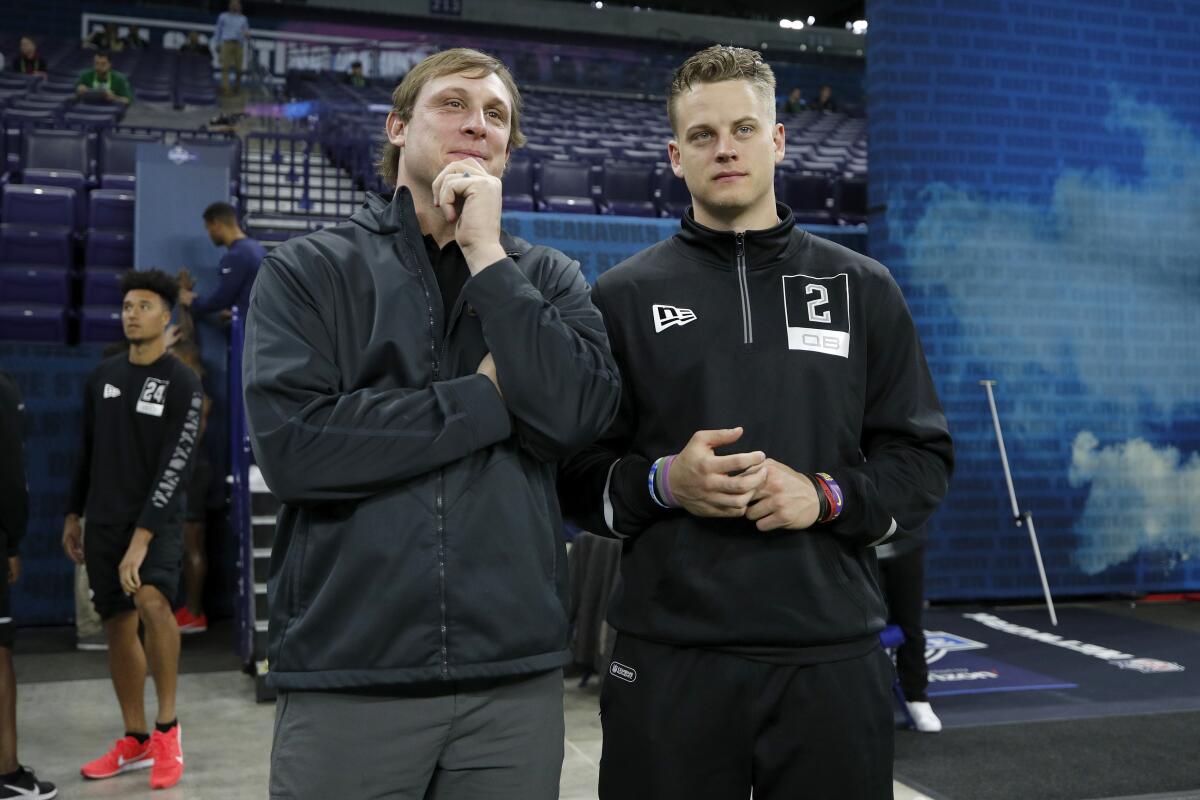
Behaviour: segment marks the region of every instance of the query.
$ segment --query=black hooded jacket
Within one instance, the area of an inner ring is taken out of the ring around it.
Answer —
[[[265,257],[250,300],[244,361],[245,402],[256,460],[269,487],[284,503],[278,519],[269,579],[271,681],[281,689],[334,689],[526,674],[559,667],[568,661],[562,523],[554,485],[556,461],[598,437],[618,408],[619,381],[602,323],[577,264],[555,250],[502,236],[507,256],[467,281],[447,320],[409,192],[402,188],[390,202],[374,195],[348,222],[284,243]],[[503,397],[477,367],[488,351],[494,356]]]

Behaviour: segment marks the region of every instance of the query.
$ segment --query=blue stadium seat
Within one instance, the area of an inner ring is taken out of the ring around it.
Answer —
[[[127,268],[133,265],[133,235],[129,232],[88,229],[85,251],[85,267],[90,268],[94,267]]]
[[[816,224],[829,224],[833,221],[830,209],[830,182],[826,176],[806,173],[797,173],[786,176],[783,201],[791,208],[797,222]]]
[[[89,203],[88,226],[93,229],[118,230],[132,232],[134,228],[135,204],[135,195],[131,192],[115,189],[96,189],[89,194]]]
[[[60,306],[36,304],[0,304],[0,341],[25,341],[67,343],[66,310]]]
[[[61,268],[6,266],[0,264],[0,304],[25,303],[65,306],[70,305],[70,270]]]
[[[0,224],[0,263],[28,265],[36,265],[66,268],[72,266],[72,242],[70,229],[65,226],[50,227],[33,227],[9,223]]]
[[[664,168],[659,171],[656,183],[655,196],[655,202],[661,216],[668,217],[681,217],[684,212],[691,204],[691,197],[685,182],[681,179],[677,178],[669,168]]]
[[[124,334],[121,320],[121,306],[95,306],[85,305],[80,310],[80,343],[99,343],[116,341],[123,338]]]
[[[76,226],[76,204],[75,189],[61,187],[8,184],[3,187],[3,199],[0,214],[5,222],[26,225],[44,227],[64,226],[73,230]]]
[[[843,225],[855,225],[867,223],[867,183],[865,179],[857,178],[843,178],[835,183],[834,190],[834,204],[836,211],[837,223]]]
[[[540,179],[535,187],[538,210],[562,213],[591,214],[596,213],[595,203],[591,196],[590,168],[586,165],[568,161],[547,161],[542,163]]]
[[[127,271],[123,269],[115,269],[95,268],[83,271],[83,286],[82,301],[84,305],[99,306],[120,306],[123,301],[123,294],[120,287],[121,276]]]
[[[535,211],[534,193],[533,164],[530,160],[511,160],[503,179],[503,205],[506,210],[521,211]]]
[[[162,142],[161,135],[143,133],[105,132],[100,139],[99,158],[100,188],[134,190],[136,183],[136,152],[139,144]]]
[[[604,165],[601,207],[602,213],[618,215],[652,217],[658,216],[658,211],[654,204],[653,181],[653,167],[647,164],[615,162],[611,161]]]

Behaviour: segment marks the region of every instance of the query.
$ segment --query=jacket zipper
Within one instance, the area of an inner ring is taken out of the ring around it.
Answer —
[[[736,266],[743,321],[743,345],[753,345],[753,328],[748,287],[744,232],[735,233],[736,249]]]
[[[446,557],[444,511],[444,470],[439,468],[435,498],[436,520],[436,531],[438,543],[439,600],[440,614],[440,657],[441,675],[444,680],[449,678],[447,609],[446,604]],[[439,352],[436,339],[436,318],[425,271],[418,256],[406,236],[405,240],[418,267],[426,300],[430,337],[430,349],[432,372],[432,380],[436,383],[440,378]],[[445,341],[443,341],[443,353],[445,349]]]

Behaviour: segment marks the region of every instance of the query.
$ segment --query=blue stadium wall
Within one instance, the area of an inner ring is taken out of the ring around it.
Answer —
[[[908,296],[957,442],[958,465],[949,496],[932,524],[927,586],[932,599],[1029,597],[1041,594],[1026,532],[1014,528],[982,379],[997,379],[997,399],[1020,505],[1034,514],[1052,589],[1059,595],[1200,589],[1200,131],[1200,4],[1192,0],[942,0],[878,0],[867,5],[870,24],[867,73],[870,150],[870,253],[890,267]]]

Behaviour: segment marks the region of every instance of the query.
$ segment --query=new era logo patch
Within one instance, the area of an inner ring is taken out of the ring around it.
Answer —
[[[655,330],[657,334],[668,328],[674,326],[683,326],[697,319],[696,315],[693,310],[666,305],[654,304],[652,308]]]
[[[618,662],[613,661],[610,665],[609,671],[611,675],[627,682],[632,683],[636,680],[637,674],[636,669],[627,666]]]
[[[103,389],[102,397],[105,399],[116,398],[121,396],[121,392],[119,388],[106,383]]]

